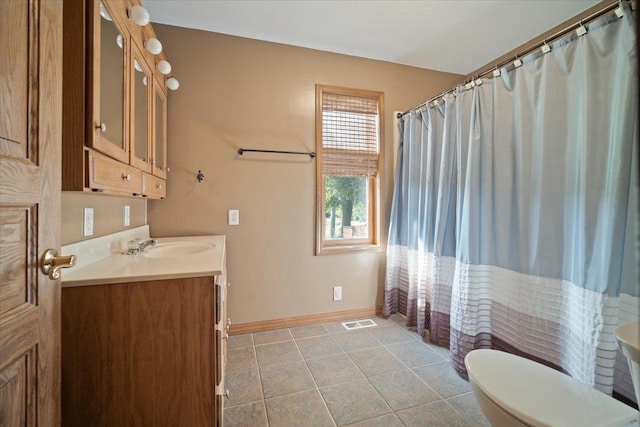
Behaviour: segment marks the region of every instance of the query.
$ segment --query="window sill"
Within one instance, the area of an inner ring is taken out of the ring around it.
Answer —
[[[316,256],[331,255],[347,253],[376,252],[382,252],[380,245],[376,244],[355,244],[353,245],[335,245],[316,248]]]

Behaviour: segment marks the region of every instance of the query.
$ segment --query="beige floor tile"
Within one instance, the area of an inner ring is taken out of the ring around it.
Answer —
[[[344,353],[342,347],[338,344],[333,336],[329,335],[317,337],[295,340],[305,360],[330,356],[342,353]]]
[[[252,334],[244,334],[240,335],[229,336],[227,344],[227,349],[229,350],[241,348],[252,347],[253,345]]]
[[[381,345],[379,341],[374,338],[367,330],[368,328],[334,335],[334,337],[343,348],[348,352],[370,348],[377,347]]]
[[[292,340],[293,338],[289,330],[287,329],[281,329],[277,330],[267,331],[262,332],[254,333],[253,338],[255,345],[269,344],[272,343]]]
[[[318,386],[321,387],[365,378],[361,372],[346,354],[339,355],[316,359],[307,361],[307,364]]]
[[[329,334],[328,330],[321,324],[312,324],[314,325],[309,325],[291,328],[290,330],[294,338],[295,339],[299,339],[312,337],[325,335]]]
[[[295,362],[288,364],[283,364],[268,366],[261,368],[260,373],[263,391],[265,398],[269,398],[286,394],[314,389],[316,388],[315,383],[304,362]]]
[[[389,326],[386,326],[374,328],[369,328],[368,332],[379,341],[383,344],[386,345],[394,344],[402,342],[409,342],[420,338],[417,334],[409,332],[404,328],[394,325]]]
[[[263,398],[261,383],[258,374],[257,367],[247,369],[228,372],[225,373],[225,389],[229,390],[229,398],[225,399],[225,407],[229,407],[264,399]]]
[[[471,391],[471,386],[469,382],[460,377],[449,362],[440,362],[412,369],[417,375],[439,394],[444,398],[446,398]]]
[[[441,399],[438,395],[410,370],[405,370],[392,372],[370,377],[369,380],[380,394],[390,406],[392,410],[396,411],[433,402]]]
[[[439,401],[400,411],[396,413],[403,423],[408,427],[472,427],[474,424],[464,418],[449,405],[444,401]]]
[[[332,334],[337,334],[347,332],[349,331],[343,326],[344,321],[345,322],[346,322],[354,320],[363,320],[361,319],[352,319],[348,320],[340,321],[326,323],[322,325]]]
[[[287,341],[278,343],[262,345],[255,347],[258,363],[261,368],[268,366],[296,362],[302,360],[302,357],[294,341]]]
[[[227,359],[226,372],[232,372],[241,371],[253,368],[255,368],[256,364],[256,359],[254,349],[253,347],[243,347],[245,348],[231,349],[227,350]]]
[[[224,423],[225,427],[268,427],[268,423],[264,403],[261,399],[261,401],[254,402],[224,409]]]
[[[391,413],[378,417],[373,418],[352,424],[347,425],[350,427],[405,427],[395,414]]]
[[[358,380],[352,382],[334,385],[321,388],[320,391],[335,421],[338,426],[346,425],[389,413],[392,411],[382,398],[367,380]]]
[[[350,357],[354,362],[366,376],[371,376],[383,373],[406,369],[406,366],[400,362],[397,358],[384,347],[376,347],[376,348],[361,350],[348,353]]]
[[[457,410],[464,417],[475,422],[478,426],[485,427],[491,427],[491,425],[484,415],[473,393],[468,393],[466,394],[460,395],[447,399],[447,402]]]
[[[413,341],[390,345],[386,348],[410,368],[440,362],[446,361],[441,355],[430,349],[420,341],[415,340]]]
[[[334,423],[320,395],[317,390],[308,391],[280,396],[265,400],[267,415],[270,427],[333,427]]]

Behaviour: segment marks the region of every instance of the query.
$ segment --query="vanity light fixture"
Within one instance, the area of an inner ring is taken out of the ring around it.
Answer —
[[[163,47],[161,43],[158,39],[154,38],[150,38],[144,41],[144,46],[150,54],[156,55],[160,54],[162,51]]]
[[[137,5],[132,7],[132,8],[128,10],[128,15],[137,25],[142,26],[147,25],[150,21],[150,16],[147,10],[141,6]]]
[[[173,90],[177,90],[179,87],[179,81],[173,77],[166,79],[165,83],[168,89]]]
[[[160,73],[164,75],[168,75],[171,72],[172,68],[171,64],[167,61],[165,60],[161,60],[156,64],[156,68]]]

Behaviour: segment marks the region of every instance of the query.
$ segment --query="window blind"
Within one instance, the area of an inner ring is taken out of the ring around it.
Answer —
[[[378,99],[364,97],[323,92],[322,97],[322,172],[326,175],[353,176],[375,176],[378,171],[379,133]]]

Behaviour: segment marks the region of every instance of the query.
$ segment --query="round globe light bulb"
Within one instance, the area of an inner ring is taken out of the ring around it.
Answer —
[[[142,26],[147,25],[150,21],[150,16],[147,10],[143,6],[135,5],[130,10],[130,17],[137,25]]]
[[[100,6],[100,13],[101,17],[108,21],[112,21],[112,19],[110,15],[105,6],[104,6],[101,1]]]
[[[134,68],[139,72],[143,72],[143,70],[141,66],[140,65],[137,60],[134,59]]]
[[[162,51],[163,47],[161,43],[158,39],[152,38],[145,40],[144,45],[145,47],[151,54],[156,55],[160,54]]]
[[[143,76],[143,77],[142,81],[144,86],[147,86],[147,76]]]
[[[168,89],[173,90],[177,90],[179,87],[179,81],[176,79],[172,77],[167,79],[166,79],[165,83]]]
[[[119,33],[118,36],[116,38],[116,42],[119,48],[123,49],[123,43],[124,43],[122,34],[121,36]]]
[[[156,64],[156,68],[161,74],[166,75],[170,73],[172,69],[172,68],[171,64],[167,61],[165,60],[161,60]]]

